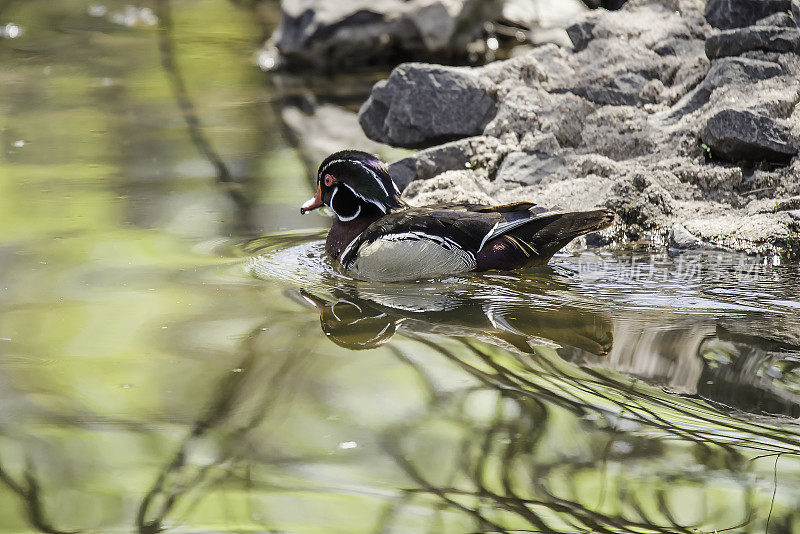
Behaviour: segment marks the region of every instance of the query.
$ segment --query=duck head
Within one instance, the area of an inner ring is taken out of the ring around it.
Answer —
[[[404,206],[399,191],[389,175],[386,164],[374,155],[364,152],[352,150],[336,152],[328,157],[320,165],[317,176],[317,192],[315,196],[304,203],[300,209],[302,215],[324,205],[330,207],[340,221],[345,222],[353,220],[361,216],[377,216],[389,213],[390,209]]]
[[[349,300],[344,297],[332,302],[327,301],[301,289],[300,295],[309,303],[316,307],[320,315],[320,322],[322,330],[329,340],[342,347],[357,350],[370,349],[378,347],[389,341],[396,331],[396,324],[395,319],[385,313],[375,309],[363,302]]]

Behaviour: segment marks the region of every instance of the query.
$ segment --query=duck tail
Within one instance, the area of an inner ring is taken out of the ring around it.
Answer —
[[[520,239],[534,248],[537,252],[536,259],[533,263],[546,262],[557,252],[577,237],[606,228],[614,222],[615,212],[607,208],[591,211],[559,213],[532,220],[530,224],[525,225],[508,234],[515,238]]]
[[[554,213],[545,213],[524,221],[515,221],[509,224],[509,228],[489,235],[479,250],[477,256],[477,271],[496,269],[504,270],[544,264],[558,251],[575,238],[588,233],[601,230],[611,225],[616,215],[609,208],[582,212]]]

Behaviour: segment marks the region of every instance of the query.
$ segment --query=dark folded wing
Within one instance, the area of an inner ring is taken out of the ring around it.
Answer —
[[[495,212],[485,212],[469,211],[461,205],[436,205],[423,208],[413,208],[388,214],[372,224],[353,241],[342,253],[340,261],[346,268],[352,262],[361,246],[379,240],[392,239],[391,236],[404,235],[413,235],[415,239],[428,239],[455,247],[474,255],[480,243],[496,224],[506,219],[502,214]]]
[[[606,210],[570,213],[548,211],[531,203],[519,203],[500,206],[489,206],[450,203],[402,210],[388,214],[372,224],[344,249],[339,259],[344,267],[367,279],[382,280],[410,279],[452,273],[495,268],[508,269],[544,262],[576,236],[607,226],[614,217]]]
[[[488,213],[500,213],[507,214],[507,216],[536,214],[551,211],[547,209],[530,202],[520,202],[511,204],[497,205],[487,205],[468,203],[442,203],[425,206],[423,209],[439,209],[459,211],[463,212]]]

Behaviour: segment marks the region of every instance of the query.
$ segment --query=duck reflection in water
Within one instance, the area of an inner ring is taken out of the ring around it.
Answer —
[[[633,317],[611,318],[578,303],[557,305],[552,299],[544,305],[519,299],[519,293],[506,301],[502,296],[506,287],[489,283],[478,296],[464,287],[447,290],[426,291],[424,285],[396,285],[391,288],[367,285],[334,288],[322,295],[300,290],[300,296],[318,310],[322,329],[329,340],[342,347],[357,350],[375,348],[387,343],[397,331],[408,336],[434,334],[458,338],[472,338],[523,354],[535,354],[538,347],[556,348],[560,358],[588,368],[611,369],[684,395],[699,396],[748,413],[766,413],[799,416],[800,408],[795,394],[752,371],[763,366],[775,352],[761,340],[754,338],[732,345],[730,336],[712,321],[681,321],[679,316],[666,318],[664,324],[638,323]],[[737,352],[736,365],[713,367],[706,362],[720,345]]]
[[[319,310],[322,330],[330,340],[340,346],[355,350],[375,348],[387,342],[398,331],[410,334],[436,334],[457,337],[470,337],[527,354],[535,354],[535,347],[548,346],[554,348],[568,347],[598,356],[605,356],[610,352],[613,340],[612,323],[600,314],[568,306],[553,308],[535,308],[524,304],[465,299],[440,294],[414,296],[412,292],[400,293],[359,292],[336,289],[329,296],[321,297],[302,290],[301,296]]]

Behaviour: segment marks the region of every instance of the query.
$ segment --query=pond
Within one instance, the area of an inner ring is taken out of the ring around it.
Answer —
[[[258,41],[277,21],[256,22],[248,2],[157,2],[151,11],[117,2],[33,1],[0,6],[2,168],[0,179],[0,532],[498,532],[777,532],[800,531],[800,427],[800,274],[796,265],[716,251],[676,252],[634,244],[608,251],[584,248],[558,255],[547,269],[387,284],[360,282],[337,270],[323,254],[326,218],[300,215],[297,207],[312,194],[313,161],[286,123],[288,106],[301,101],[329,102],[354,110],[374,79],[276,80],[255,67]]]

